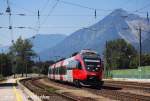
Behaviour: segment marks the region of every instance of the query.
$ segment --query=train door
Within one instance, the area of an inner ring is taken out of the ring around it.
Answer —
[[[69,64],[67,70],[67,78],[69,82],[73,82],[73,79],[74,75],[73,70],[74,72],[77,67],[78,62],[76,60],[72,60],[68,62],[70,63]]]
[[[69,82],[73,82],[73,71],[71,70],[67,70],[67,81]]]

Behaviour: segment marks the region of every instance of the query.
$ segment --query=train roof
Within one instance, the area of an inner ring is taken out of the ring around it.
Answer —
[[[90,53],[97,54],[99,54],[97,52],[89,49],[85,49],[81,50],[80,54]]]
[[[60,65],[63,61],[63,66],[64,64],[67,65],[69,61],[76,59],[74,58],[80,55],[84,55],[87,54],[85,55],[89,54],[87,55],[91,54],[89,55],[93,54],[97,55],[98,53],[95,51],[88,49],[84,49],[79,52],[77,52],[73,53],[71,57],[66,59],[65,58],[60,60],[61,61],[58,61],[52,65],[51,64],[52,67],[56,65]]]

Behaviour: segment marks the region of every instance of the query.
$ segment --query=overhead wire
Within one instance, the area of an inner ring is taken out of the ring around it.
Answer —
[[[62,3],[70,5],[79,7],[84,8],[91,10],[95,10],[95,9],[99,11],[111,11],[113,10],[109,10],[94,8],[88,7],[83,5],[70,2],[62,0],[55,0],[56,2],[50,10],[48,14],[49,15],[41,15],[40,13],[40,16],[46,16],[46,17],[43,22],[42,24],[44,24],[46,20],[47,20],[49,16],[94,16],[92,15],[51,15],[54,10],[58,4],[58,1]],[[13,15],[26,16],[37,16],[37,14],[35,15],[35,12],[31,11],[28,10],[23,8],[25,10],[29,12],[32,12],[34,14],[29,14],[31,15],[22,13],[16,14],[11,14]],[[136,10],[137,11],[139,11],[143,9],[149,5],[147,5],[141,8]],[[48,5],[49,0],[46,0],[48,1],[44,4],[47,5]],[[47,6],[43,6],[42,10],[46,9],[45,8],[43,8]],[[0,13],[0,15],[5,15],[2,13]],[[43,28],[47,28],[45,27],[40,27]],[[13,3],[11,2],[11,4],[15,4]],[[100,15],[95,15],[98,16]]]
[[[103,9],[95,8],[90,7],[79,4],[75,3],[62,0],[59,0],[60,2],[66,4],[79,7],[82,8],[88,9],[91,10],[96,10],[94,9],[101,11],[114,11],[112,10],[107,10]]]
[[[105,11],[106,12],[106,11],[109,11],[109,12],[114,10],[106,10],[106,9],[92,8],[92,7],[85,6],[80,4],[72,3],[72,2],[64,1],[64,0],[54,0],[57,1],[56,4],[52,7],[53,10],[55,8],[55,6],[57,6],[57,3],[58,1],[65,4],[68,4],[68,5],[77,6],[77,7],[86,8],[86,9],[93,10],[95,11],[96,10],[96,11]],[[135,10],[135,11],[129,11],[129,12],[147,13],[147,12],[142,12],[140,11],[141,10],[145,8],[145,6],[139,9]],[[21,13],[21,14],[14,14],[14,15],[20,15],[20,16],[36,16],[35,11],[33,15],[31,14],[30,15],[24,14]],[[55,15],[50,15],[49,13],[48,15],[42,15],[41,13],[40,16],[55,16]],[[50,0],[47,0],[47,2],[45,3],[45,5],[48,5],[48,3]],[[46,6],[43,6],[42,10],[44,10],[46,8]],[[150,4],[146,5],[147,8]],[[61,15],[58,15],[58,16],[61,16]],[[51,10],[49,12],[51,12]],[[2,14],[0,14],[1,16]],[[72,16],[74,16],[73,14]],[[128,1],[127,1],[128,2]],[[32,11],[33,12],[33,11]],[[57,16],[57,15],[56,16]],[[63,15],[62,15],[63,16]],[[65,15],[64,15],[65,16]],[[67,15],[66,16],[67,16]]]
[[[90,14],[63,14],[59,15],[61,14],[50,15],[42,14],[44,15],[40,14],[40,16],[61,16],[59,17],[64,16],[71,16],[75,17],[80,16],[78,17],[82,16],[86,17],[84,16],[90,17],[94,15]],[[14,13],[11,15],[16,16],[14,15],[19,16],[25,16],[26,17],[27,16],[37,16],[37,13],[36,15],[35,14],[31,14],[21,13]],[[8,16],[6,14],[2,13],[0,13],[0,16]],[[105,16],[107,15],[97,14],[95,15],[98,16]]]
[[[38,34],[40,30],[41,27],[39,26],[44,25],[48,18],[52,13],[58,4],[59,0],[56,1],[56,2],[49,11],[47,16],[46,17],[43,21],[44,22],[40,23],[40,14],[38,10],[38,26],[36,34],[37,33]]]
[[[36,33],[37,35],[40,29],[40,17],[42,13],[43,11],[44,13],[45,8],[48,6],[49,2],[49,0],[46,0],[45,4],[43,5],[42,9],[38,10],[38,14],[36,16],[38,17],[37,24],[38,25],[36,31]]]
[[[48,5],[50,0],[46,0],[46,1],[41,10],[41,15],[42,13],[43,11],[44,13],[44,11]]]
[[[98,11],[111,12],[115,10],[113,9],[109,9],[105,10],[107,9],[94,8],[86,6],[79,4],[75,3],[62,0],[60,0],[60,2],[66,4],[78,7],[87,9],[91,10],[95,10],[96,9]],[[150,6],[150,4],[146,5],[145,7],[143,7],[140,9],[136,11],[127,11],[130,12],[135,13],[133,12],[141,13],[145,13],[147,12],[143,12],[139,10],[144,9],[149,6]],[[127,2],[128,2],[128,1],[127,0]]]
[[[18,6],[16,3],[12,2],[9,1],[9,4],[13,5],[13,7],[17,8],[21,8],[23,10],[28,12],[29,13],[35,14],[37,13],[33,11],[28,9],[21,6]]]
[[[93,16],[93,14],[55,14],[51,15],[45,14],[40,14],[40,16]],[[33,14],[21,13],[12,13],[13,16],[37,16],[37,14]],[[139,11],[133,10],[135,11],[126,11],[130,13],[134,13],[143,14],[148,12],[146,10],[145,12],[141,11],[143,12]],[[6,14],[2,12],[0,12],[0,16],[6,16]],[[104,14],[105,15],[101,14],[97,14],[97,16],[107,16]],[[96,8],[95,10],[97,10]]]
[[[42,25],[46,22],[48,18],[52,13],[55,9],[58,4],[58,2],[61,0],[56,0],[56,2],[49,11],[48,14],[42,23]]]
[[[144,9],[150,7],[150,3],[149,3],[144,6],[140,8],[135,10],[134,12],[139,12]]]

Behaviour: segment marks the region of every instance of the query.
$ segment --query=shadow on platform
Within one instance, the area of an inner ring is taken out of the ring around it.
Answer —
[[[15,83],[0,83],[0,87],[6,87],[13,86],[17,86],[19,84]]]

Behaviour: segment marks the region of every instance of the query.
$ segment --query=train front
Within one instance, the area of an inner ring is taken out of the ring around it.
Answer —
[[[86,79],[83,81],[82,82],[83,84],[88,85],[96,86],[98,87],[103,85],[102,77],[103,73],[103,67],[102,62],[100,56],[100,55],[93,51],[88,50],[84,50],[79,54],[81,54],[84,65],[83,68],[84,66],[84,71],[86,75]]]

